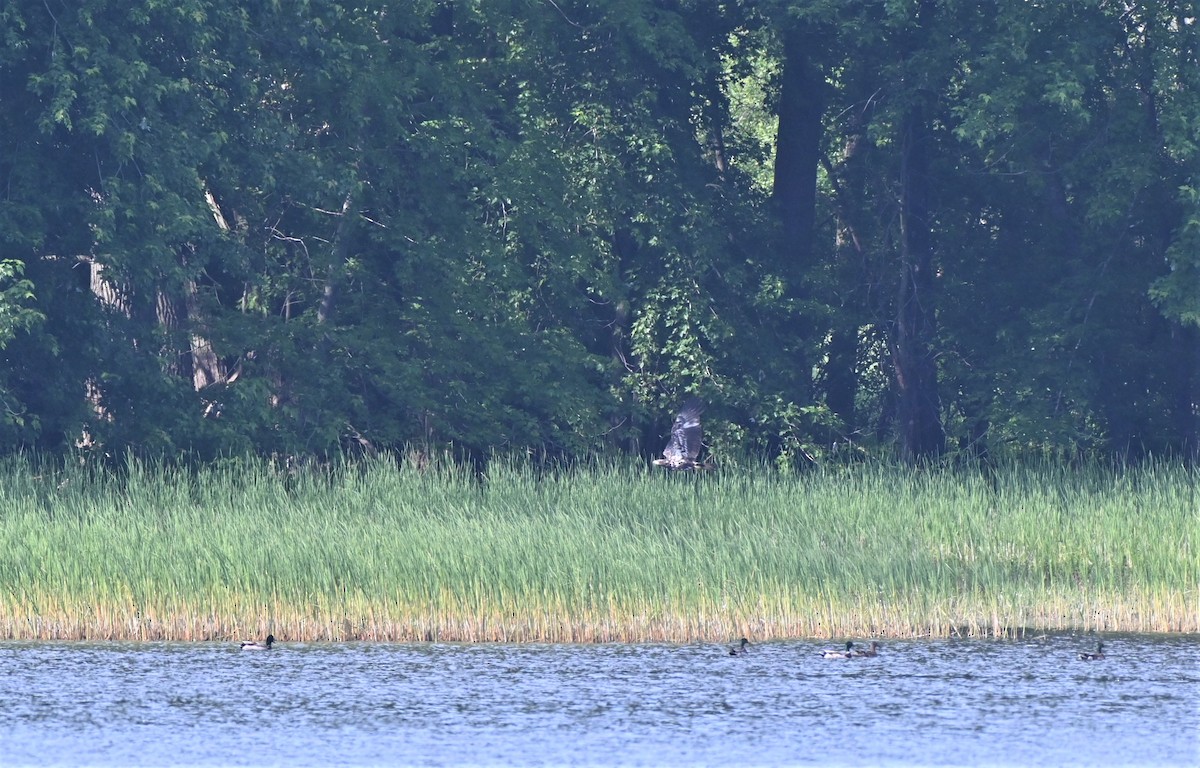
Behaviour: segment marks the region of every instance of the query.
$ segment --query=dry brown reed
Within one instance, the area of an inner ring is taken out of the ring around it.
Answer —
[[[286,606],[245,607],[237,612],[180,603],[151,607],[128,605],[44,605],[35,613],[23,612],[10,605],[0,605],[0,638],[28,640],[225,641],[263,637],[269,633],[287,642],[377,641],[382,642],[496,642],[504,643],[721,642],[744,635],[755,640],[844,637],[1009,637],[1060,631],[1116,633],[1200,633],[1194,600],[1182,591],[1131,599],[1122,595],[1045,596],[1038,602],[960,599],[939,603],[922,600],[831,605],[812,601],[760,612],[707,613],[675,612],[668,606],[646,606],[590,612],[533,610],[520,613],[485,607],[470,610],[445,608],[403,609],[359,599],[339,610],[316,610],[302,614]]]

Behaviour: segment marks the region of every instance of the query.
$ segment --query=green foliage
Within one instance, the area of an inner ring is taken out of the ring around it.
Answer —
[[[258,626],[295,640],[314,638],[597,640],[729,636],[735,627],[754,626],[761,636],[983,633],[1029,628],[1119,631],[1197,631],[1196,472],[1170,463],[1119,472],[1093,464],[1069,471],[1057,465],[1006,466],[992,477],[865,464],[849,469],[798,474],[770,470],[691,476],[652,474],[637,466],[602,466],[580,471],[535,473],[528,463],[497,460],[481,480],[448,464],[342,466],[326,472],[290,471],[261,462],[229,463],[194,473],[131,461],[120,474],[90,472],[80,466],[9,462],[0,472],[0,627],[9,636],[37,632],[174,637],[239,633]]]
[[[32,282],[22,278],[24,271],[24,263],[14,260],[0,260],[0,350],[7,346],[20,330],[28,330],[45,319],[43,314],[28,305],[34,300],[33,286]]]
[[[1129,9],[1099,3],[809,2],[411,3],[400,9],[362,5],[81,0],[68,6],[31,0],[0,0],[0,343],[8,363],[0,379],[0,450],[66,451],[82,444],[99,455],[323,455],[417,445],[483,457],[498,449],[572,458],[658,446],[671,410],[688,393],[711,402],[706,428],[717,456],[764,454],[785,467],[896,451],[896,322],[901,308],[904,132],[917,105],[926,122],[935,289],[928,301],[943,426],[961,449],[1133,455],[1195,451],[1198,440],[1196,340],[1200,277],[1195,166],[1200,137],[1195,9],[1179,1]],[[822,109],[812,243],[786,243],[772,197],[785,38],[800,35]]]
[[[1170,265],[1169,273],[1158,278],[1150,286],[1150,296],[1166,315],[1174,318],[1183,325],[1200,328],[1200,190],[1186,185],[1180,189],[1181,206],[1185,212],[1185,219],[1176,233],[1166,255]]]
[[[44,321],[45,317],[38,309],[31,305],[34,300],[33,283],[23,277],[25,264],[15,260],[0,260],[0,354],[6,349],[19,333],[30,331]],[[30,412],[28,406],[11,392],[12,382],[9,376],[0,378],[0,434],[3,438],[0,445],[16,443],[15,436],[30,431],[37,432],[39,414]]]

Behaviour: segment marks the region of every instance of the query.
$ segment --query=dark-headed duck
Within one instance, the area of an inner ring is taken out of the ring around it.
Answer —
[[[847,641],[845,645],[845,651],[827,649],[819,652],[822,658],[827,659],[849,659],[854,657],[854,652],[852,651],[853,641]]]
[[[1100,660],[1105,658],[1105,655],[1103,651],[1103,642],[1098,642],[1096,646],[1096,652],[1082,652],[1078,654],[1078,659],[1087,661]]]
[[[264,643],[260,643],[253,641],[242,642],[240,646],[242,650],[271,650],[272,647],[275,641],[273,634],[268,634]]]

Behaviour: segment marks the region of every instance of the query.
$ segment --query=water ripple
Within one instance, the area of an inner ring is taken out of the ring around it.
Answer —
[[[233,645],[0,643],[0,764],[7,765],[645,765],[1091,765],[1200,764],[1199,637],[1106,637],[1107,659],[1089,664],[1074,657],[1093,642],[1065,636],[1034,641],[888,641],[877,659],[823,660],[817,654],[827,644],[792,642],[756,644],[746,656],[730,657],[722,645],[624,645],[580,646],[281,644],[271,653],[242,653]]]

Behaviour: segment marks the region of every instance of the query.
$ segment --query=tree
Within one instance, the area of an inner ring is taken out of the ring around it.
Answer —
[[[764,453],[782,464],[823,461],[846,448],[928,461],[950,452],[1195,453],[1200,412],[1198,252],[1196,23],[1186,2],[1126,9],[1105,3],[757,2],[472,3],[422,0],[403,8],[323,3],[136,2],[0,0],[0,340],[9,364],[0,379],[5,447],[210,456],[240,452],[321,457],[344,451],[450,448],[481,463],[494,449],[573,457],[606,450],[656,453],[664,420],[687,394],[710,401],[706,431],[718,454]]]

